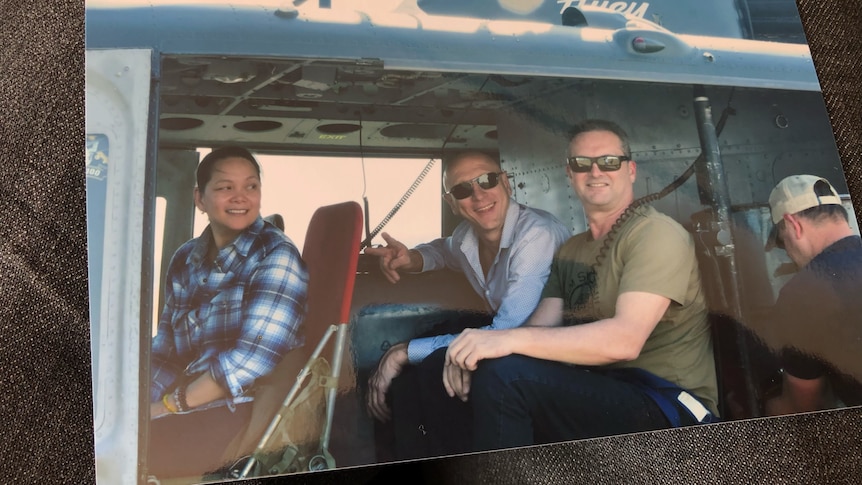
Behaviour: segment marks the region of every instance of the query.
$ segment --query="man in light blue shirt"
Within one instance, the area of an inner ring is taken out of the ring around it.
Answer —
[[[454,213],[464,219],[451,235],[410,249],[384,232],[387,247],[367,249],[365,253],[378,256],[381,270],[391,283],[399,281],[401,272],[421,272],[447,268],[464,273],[473,288],[484,301],[494,319],[484,329],[506,329],[519,326],[525,322],[536,306],[549,273],[553,255],[559,246],[571,236],[570,230],[549,213],[521,205],[510,198],[512,193],[507,175],[496,160],[481,152],[464,152],[450,161],[444,173],[444,198]],[[446,347],[458,334],[449,334],[412,340],[394,345],[387,351],[369,380],[369,390],[366,403],[369,413],[380,421],[388,421],[392,416],[386,397],[393,380],[409,365],[417,365],[436,352],[440,357],[433,360],[441,378],[436,385],[444,395],[443,381],[456,390],[459,398],[465,400],[469,392],[470,373],[454,366],[443,369],[442,360]]]

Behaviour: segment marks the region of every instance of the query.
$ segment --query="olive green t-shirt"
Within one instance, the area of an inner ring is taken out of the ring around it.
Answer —
[[[670,306],[645,343],[636,360],[610,364],[611,367],[638,367],[664,378],[695,394],[712,412],[717,414],[717,388],[714,359],[705,303],[692,237],[679,223],[650,207],[637,208],[631,217],[617,230],[600,240],[594,240],[588,231],[572,237],[559,250],[552,264],[550,275],[541,297],[563,298],[567,324],[581,324],[615,316],[616,296],[627,291],[647,292],[671,299]],[[595,271],[592,266],[604,242],[609,236],[612,240],[601,263]]]

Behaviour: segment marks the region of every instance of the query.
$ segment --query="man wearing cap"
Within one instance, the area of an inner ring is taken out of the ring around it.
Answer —
[[[774,346],[780,347],[780,361],[783,368],[782,390],[780,395],[766,402],[766,414],[783,414],[831,408],[836,406],[862,404],[860,357],[862,353],[862,239],[854,233],[848,222],[848,215],[835,189],[826,179],[811,175],[793,175],[782,180],[771,192],[769,202],[774,225],[766,249],[776,247],[784,249],[799,271],[784,285],[779,294],[767,339]]]

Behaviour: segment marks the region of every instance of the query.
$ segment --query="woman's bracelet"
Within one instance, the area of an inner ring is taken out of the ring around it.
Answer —
[[[171,395],[166,393],[163,397],[162,399],[162,403],[169,413],[174,414],[175,414],[179,411],[177,407],[172,402],[171,404],[169,397]]]
[[[189,410],[189,407],[186,401],[186,386],[182,386],[177,387],[175,391],[173,396],[175,401],[178,412],[185,412]]]

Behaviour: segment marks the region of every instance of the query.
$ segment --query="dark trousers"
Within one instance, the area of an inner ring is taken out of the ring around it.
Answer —
[[[444,361],[447,348],[441,348],[434,352],[417,365],[408,365],[393,381],[388,394],[392,417],[391,424],[377,424],[375,430],[378,438],[378,458],[402,460],[463,453],[472,451],[472,409],[469,404],[448,396],[442,382]],[[437,326],[419,337],[459,333],[466,328],[475,328],[491,324],[493,316],[486,313],[465,312]],[[380,446],[381,441],[391,443],[391,455],[386,449],[387,445]]]
[[[517,355],[481,361],[473,375],[469,402],[473,409],[474,451],[480,451],[643,431],[671,427],[659,407],[647,396],[633,385],[606,375],[601,369],[575,366]],[[693,420],[683,424],[695,424]]]
[[[403,374],[394,380],[390,391],[391,395],[395,443],[395,458],[402,460],[465,453],[472,450],[472,409],[469,403],[448,396],[442,381],[444,360],[447,348],[442,348],[434,352],[418,365],[407,368]]]
[[[161,478],[186,477],[198,477],[231,464],[220,462],[230,442],[245,428],[251,416],[252,403],[243,403],[237,405],[234,413],[226,406],[180,415],[169,415],[150,421],[149,431],[148,474]]]

